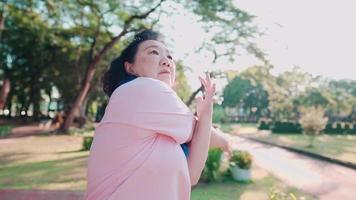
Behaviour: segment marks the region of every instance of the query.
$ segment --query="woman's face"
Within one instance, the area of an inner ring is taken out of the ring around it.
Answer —
[[[162,42],[154,40],[146,40],[140,44],[133,63],[126,62],[125,67],[126,71],[132,74],[136,75],[140,77],[148,77],[160,80],[172,87],[174,83],[175,79],[175,71],[176,67],[171,55],[164,44]]]

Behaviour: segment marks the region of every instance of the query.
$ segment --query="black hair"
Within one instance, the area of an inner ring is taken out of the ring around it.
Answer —
[[[103,87],[104,92],[110,97],[114,90],[120,86],[123,82],[130,74],[126,70],[124,66],[125,62],[133,63],[140,44],[141,43],[147,40],[155,40],[163,42],[163,36],[157,32],[147,29],[135,35],[133,41],[121,52],[120,56],[116,58],[112,61],[110,66],[108,70],[104,74],[102,79]]]

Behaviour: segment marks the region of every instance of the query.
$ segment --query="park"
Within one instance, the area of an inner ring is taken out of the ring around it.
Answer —
[[[197,111],[197,98],[205,92],[197,77],[207,73],[216,84],[212,118],[213,126],[228,139],[233,151],[230,157],[221,148],[210,148],[199,182],[191,188],[191,200],[309,200],[356,199],[354,192],[356,184],[356,78],[355,63],[349,53],[356,41],[353,37],[341,47],[337,41],[343,36],[316,35],[317,29],[309,29],[309,36],[304,36],[306,30],[287,29],[304,23],[306,29],[310,27],[306,21],[295,19],[293,6],[275,0],[271,2],[271,10],[275,9],[275,19],[271,19],[272,14],[263,11],[253,2],[226,0],[190,1],[186,0],[120,1],[105,0],[99,1],[86,0],[66,1],[0,1],[0,200],[46,199],[63,200],[84,199],[87,185],[87,164],[95,132],[106,111],[109,100],[103,90],[103,75],[110,64],[134,38],[135,33],[149,28],[164,33],[167,47],[172,50],[176,68],[174,90],[181,100],[193,113]],[[324,8],[315,5],[308,7],[304,1],[305,15],[310,17],[310,24],[320,19],[320,29],[326,34],[323,23],[334,3]],[[342,13],[348,13],[350,5],[335,2],[342,9],[337,16],[341,19],[348,20]],[[352,34],[356,29],[349,24],[336,27]],[[318,16],[313,15],[315,10],[321,11]],[[329,42],[328,48],[322,45]],[[312,55],[307,49],[313,49]],[[276,15],[280,12],[285,16]]]

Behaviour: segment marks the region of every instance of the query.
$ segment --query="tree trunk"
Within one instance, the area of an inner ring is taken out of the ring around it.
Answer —
[[[5,79],[2,86],[0,93],[0,110],[4,109],[6,104],[6,100],[8,95],[10,91],[10,81],[9,79]]]
[[[98,60],[95,64],[94,62],[89,65],[86,75],[85,79],[79,92],[76,98],[74,103],[71,106],[68,113],[65,117],[65,123],[64,121],[62,128],[61,126],[62,131],[66,132],[69,128],[73,122],[74,118],[78,113],[81,106],[82,105],[85,98],[86,97],[90,87],[90,83],[95,73],[95,66],[99,60],[98,58]]]
[[[80,107],[83,103],[84,99],[86,98],[93,78],[96,70],[96,66],[110,49],[125,35],[130,32],[129,27],[133,22],[134,19],[139,19],[141,20],[146,18],[159,7],[164,0],[161,0],[157,5],[145,13],[141,15],[133,15],[126,20],[124,24],[123,29],[120,34],[115,37],[105,45],[93,59],[89,58],[90,60],[85,74],[85,78],[83,82],[80,90],[75,100],[65,117],[65,121],[60,131],[67,132],[72,124],[75,116],[79,112]],[[94,48],[94,44],[91,48]]]
[[[3,31],[5,26],[6,10],[7,8],[5,3],[5,5],[3,9],[2,13],[0,13],[0,42],[2,37],[2,33]]]

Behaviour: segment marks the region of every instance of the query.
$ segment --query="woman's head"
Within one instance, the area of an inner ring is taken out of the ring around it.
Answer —
[[[171,55],[163,42],[163,36],[158,33],[151,30],[146,30],[137,34],[132,42],[124,49],[119,57],[113,60],[109,69],[104,75],[103,80],[103,84],[104,92],[110,97],[112,93],[128,76],[132,75],[142,77],[148,77],[160,80],[171,86],[173,86],[175,78],[175,65]]]

